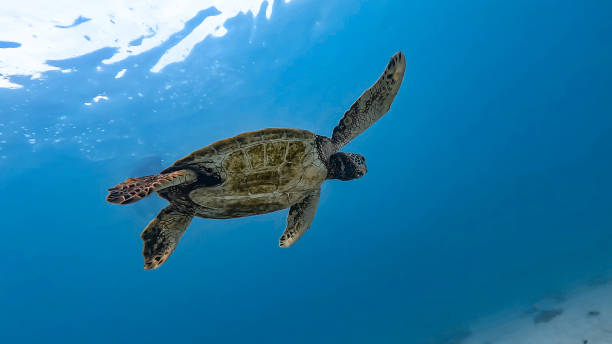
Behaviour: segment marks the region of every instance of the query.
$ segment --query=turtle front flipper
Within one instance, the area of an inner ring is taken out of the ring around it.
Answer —
[[[406,63],[404,55],[399,51],[390,60],[385,70],[376,83],[363,93],[345,114],[333,131],[332,141],[337,151],[372,125],[385,114],[387,113],[401,85],[405,71]]]
[[[175,249],[181,237],[186,230],[193,218],[193,215],[179,210],[171,204],[160,212],[155,219],[150,222],[141,235],[144,242],[143,254],[145,261],[144,268],[148,270],[157,268],[163,264],[169,257]]]
[[[279,240],[279,246],[284,248],[289,247],[295,243],[309,228],[314,218],[317,208],[320,196],[320,189],[316,189],[307,195],[302,201],[291,206],[287,220],[287,226],[283,234]]]
[[[109,193],[106,199],[108,202],[118,204],[127,204],[135,202],[150,195],[153,192],[172,186],[185,183],[189,183],[197,179],[197,175],[193,171],[187,170],[181,170],[168,173],[162,173],[157,175],[134,178],[129,178],[124,182],[118,184],[112,188],[108,189]]]

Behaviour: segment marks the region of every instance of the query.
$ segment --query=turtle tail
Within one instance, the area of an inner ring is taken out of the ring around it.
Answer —
[[[125,181],[109,189],[109,193],[106,198],[107,202],[118,204],[129,204],[135,202],[148,196],[153,192],[161,190],[168,187],[180,184],[193,182],[197,177],[195,173],[189,170],[180,170],[173,172],[135,178],[129,178]]]

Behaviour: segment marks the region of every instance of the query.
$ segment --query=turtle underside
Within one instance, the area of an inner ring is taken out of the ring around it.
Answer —
[[[161,173],[166,173],[182,169],[189,169],[197,173],[199,177],[197,182],[185,185],[179,185],[160,191],[159,195],[170,201],[193,209],[196,216],[211,218],[230,218],[248,216],[271,212],[287,208],[300,201],[313,189],[318,189],[327,176],[327,170],[320,158],[316,146],[317,135],[309,131],[293,129],[266,129],[242,134],[216,142],[192,153]]]

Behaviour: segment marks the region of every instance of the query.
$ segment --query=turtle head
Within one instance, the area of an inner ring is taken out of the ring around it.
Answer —
[[[359,154],[338,152],[334,154],[330,157],[328,169],[328,175],[327,179],[337,179],[345,181],[356,179],[361,177],[367,173],[367,167],[365,163],[365,157]]]

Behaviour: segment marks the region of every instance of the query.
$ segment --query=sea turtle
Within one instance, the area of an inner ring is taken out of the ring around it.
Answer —
[[[108,202],[120,204],[129,204],[146,197],[153,192],[170,202],[147,226],[141,236],[144,242],[145,269],[154,269],[163,264],[174,250],[194,216],[206,218],[225,219],[263,214],[289,208],[286,228],[279,240],[279,247],[290,247],[309,228],[313,220],[319,200],[321,184],[328,179],[350,180],[362,177],[367,171],[364,157],[358,154],[339,152],[341,148],[368,128],[388,111],[400,87],[405,69],[405,56],[399,51],[390,60],[384,72],[374,85],[364,92],[343,116],[330,138],[304,130],[271,128],[245,133],[213,143],[186,156],[156,175],[129,179],[109,189]]]

